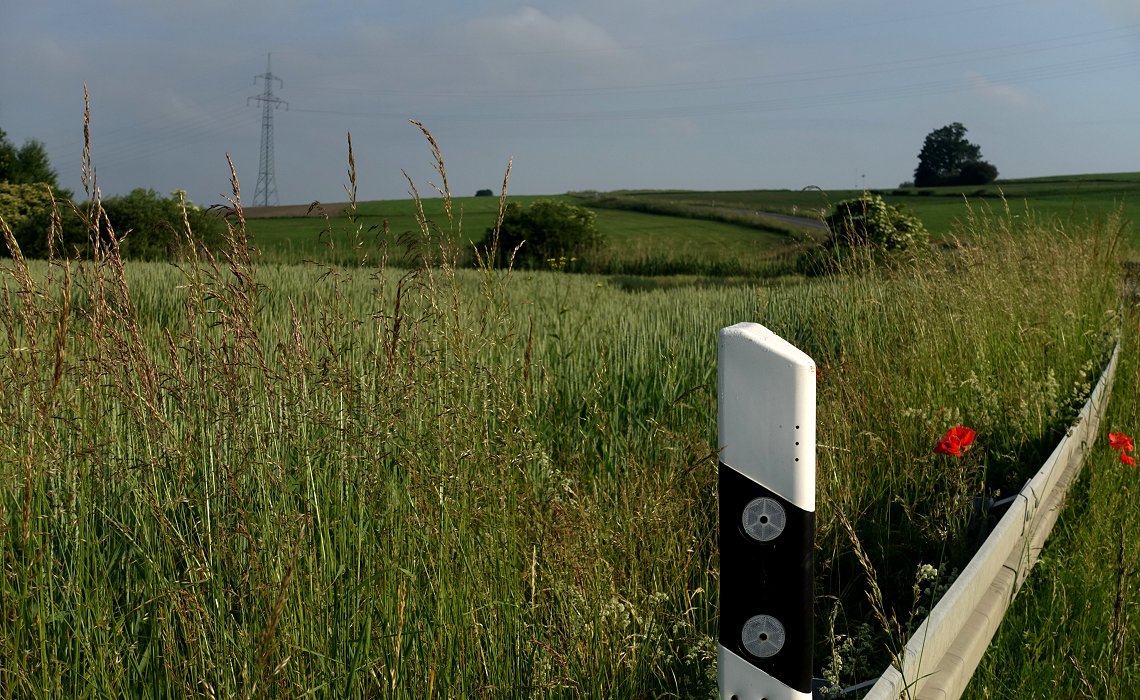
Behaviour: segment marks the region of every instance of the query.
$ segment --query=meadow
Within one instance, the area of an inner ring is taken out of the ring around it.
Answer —
[[[0,499],[4,503],[0,532],[0,697],[708,697],[714,694],[718,597],[716,474],[716,331],[738,321],[759,321],[805,350],[819,367],[816,668],[840,686],[873,677],[972,552],[984,526],[971,516],[973,498],[1011,493],[1041,464],[1086,396],[1123,328],[1126,343],[1119,387],[1135,382],[1136,298],[1121,299],[1121,247],[1130,230],[1112,215],[1078,224],[1001,211],[962,217],[953,236],[963,244],[924,252],[882,268],[856,259],[844,274],[824,278],[740,279],[716,286],[685,277],[637,292],[605,275],[471,268],[464,251],[494,205],[443,197],[406,220],[367,206],[309,234],[319,242],[310,264],[297,236],[260,229],[234,201],[226,251],[198,250],[179,264],[123,263],[112,244],[87,261],[6,261],[0,307]],[[1080,614],[1117,623],[1059,650],[1080,662],[1091,692],[1140,685],[1134,649],[1140,630],[1115,591],[1135,570],[1136,546],[1114,535],[1134,518],[1111,508],[1134,475],[1101,450],[1084,490],[1084,509],[1064,524],[1068,601],[1090,584],[1100,592]],[[978,697],[1009,697],[1010,667],[1032,676],[1051,649],[1039,635],[1034,654],[1000,641]],[[979,442],[962,460],[933,453],[936,439],[955,424],[977,429]],[[1106,548],[1121,548],[1118,580],[1087,574]],[[1136,400],[1118,389],[1111,420],[1133,431]],[[1063,608],[1026,602],[1025,625]],[[360,243],[385,217],[398,235]],[[886,596],[882,606],[867,597],[871,579]],[[688,220],[671,228],[670,241],[692,229]],[[1023,600],[1050,593],[1045,582]]]
[[[523,207],[539,199],[564,200],[593,210],[608,246],[578,268],[598,274],[649,277],[692,275],[711,278],[776,278],[795,272],[795,261],[804,250],[827,236],[819,221],[834,203],[860,196],[859,190],[793,190],[581,192],[550,196],[509,196]],[[888,202],[920,217],[935,242],[952,243],[973,216],[981,214],[1036,218],[1078,228],[1116,215],[1130,222],[1140,215],[1140,173],[1120,173],[1005,180],[983,187],[874,190]],[[408,264],[392,254],[401,238],[418,230],[419,207],[429,221],[445,219],[443,197],[257,209],[249,210],[248,233],[263,262],[286,264],[302,260],[348,264]],[[495,197],[449,197],[460,225],[456,233],[460,247],[468,253],[461,264],[471,264],[470,250],[497,221],[499,200]],[[1140,242],[1129,227],[1125,232],[1127,246],[1134,249]],[[329,243],[356,238],[353,251]],[[801,223],[772,217],[768,214],[797,218]]]
[[[1118,213],[1127,220],[1134,221],[1140,214],[1140,173],[1111,173],[1000,180],[987,186],[879,189],[873,190],[891,204],[903,207],[920,218],[936,240],[943,240],[956,235],[971,216],[971,210],[1007,212],[1012,216],[1035,216],[1077,226]],[[859,190],[826,190],[811,187],[798,190],[680,191],[622,191],[608,194],[615,199],[657,205],[685,206],[709,212],[747,210],[778,213],[810,218],[817,217],[837,202],[860,196]],[[1134,245],[1140,242],[1129,230],[1129,242]]]

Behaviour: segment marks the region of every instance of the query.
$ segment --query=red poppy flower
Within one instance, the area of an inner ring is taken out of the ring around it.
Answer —
[[[961,426],[956,426],[948,431],[939,441],[936,446],[935,451],[938,454],[943,454],[957,457],[961,457],[963,453],[973,442],[976,435],[975,431],[967,427]]]
[[[1135,459],[1134,459],[1123,452],[1121,452],[1120,457],[1122,463],[1126,464],[1136,469],[1136,463]]]
[[[1134,449],[1132,439],[1123,433],[1119,432],[1110,432],[1108,436],[1110,447],[1115,450],[1130,452]]]

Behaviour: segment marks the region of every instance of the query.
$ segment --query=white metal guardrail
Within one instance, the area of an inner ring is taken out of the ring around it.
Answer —
[[[1119,351],[1118,344],[1090,397],[1075,422],[1036,475],[1025,485],[978,552],[909,640],[901,656],[901,668],[891,665],[863,700],[942,700],[960,697],[989,644],[1003,616],[1034,564],[1059,514],[1068,488],[1082,467],[1088,452],[1098,437],[1098,426],[1113,384]]]

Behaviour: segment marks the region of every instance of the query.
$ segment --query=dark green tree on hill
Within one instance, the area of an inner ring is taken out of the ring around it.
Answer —
[[[919,163],[915,171],[914,186],[919,187],[958,185],[980,185],[992,182],[998,177],[997,168],[982,159],[980,146],[969,142],[965,137],[967,130],[961,123],[956,122],[930,132],[926,137],[919,158]]]

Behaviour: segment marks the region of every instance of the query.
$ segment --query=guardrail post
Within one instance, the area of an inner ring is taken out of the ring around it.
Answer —
[[[812,680],[816,415],[816,374],[814,362],[807,355],[760,324],[740,323],[720,330],[718,346],[718,398],[721,609],[718,656],[718,683],[722,700],[809,700],[812,696]]]

